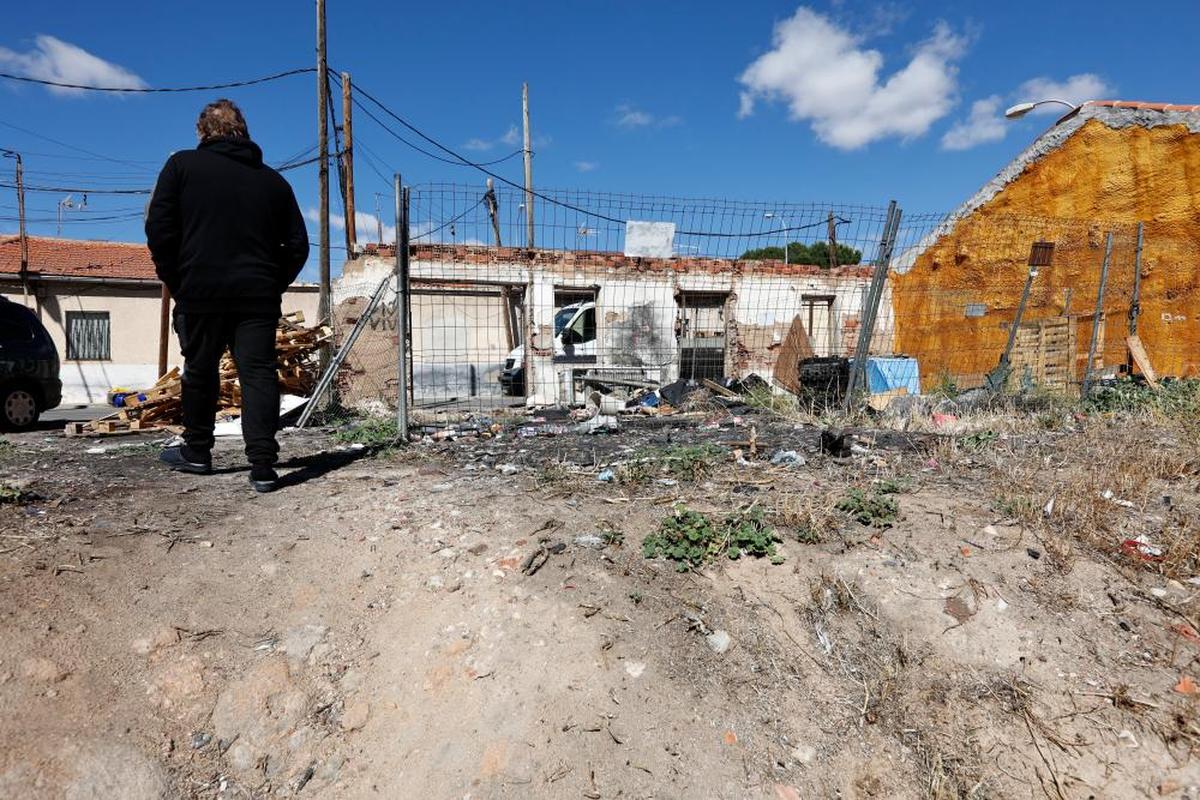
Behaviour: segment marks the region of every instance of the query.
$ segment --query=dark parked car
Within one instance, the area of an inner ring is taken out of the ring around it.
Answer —
[[[57,407],[61,401],[60,361],[58,353],[49,334],[33,312],[24,306],[0,297],[0,429],[19,431],[33,429],[41,412]]]

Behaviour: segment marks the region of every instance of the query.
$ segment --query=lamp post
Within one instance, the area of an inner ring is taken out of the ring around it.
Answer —
[[[1034,102],[1023,102],[1012,106],[1005,111],[1005,117],[1011,120],[1021,118],[1041,105],[1050,104],[1059,104],[1065,106],[1072,111],[1078,110],[1079,106],[1064,100],[1058,99],[1046,99]]]

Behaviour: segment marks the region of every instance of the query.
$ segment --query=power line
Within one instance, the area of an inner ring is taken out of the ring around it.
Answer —
[[[15,81],[55,87],[89,91],[120,93],[170,93],[204,91],[243,87],[272,81],[291,76],[316,72],[316,67],[304,67],[285,71],[257,78],[218,84],[182,87],[110,87],[67,83],[0,72],[0,78]]]
[[[98,159],[132,166],[140,170],[152,171],[148,168],[139,166],[139,164],[152,164],[157,162],[147,161],[133,161],[111,157],[85,149],[21,127],[0,119],[0,125],[71,150],[83,153]]]
[[[411,240],[414,241],[423,237],[432,235],[454,224],[464,218],[472,211],[484,202],[484,198],[482,196],[474,205],[468,208],[460,214],[450,220],[435,228],[412,237]]]

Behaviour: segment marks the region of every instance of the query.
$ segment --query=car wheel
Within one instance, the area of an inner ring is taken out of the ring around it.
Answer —
[[[27,388],[18,386],[0,390],[0,426],[11,431],[26,431],[32,429],[38,421],[39,411],[37,400],[34,394]]]

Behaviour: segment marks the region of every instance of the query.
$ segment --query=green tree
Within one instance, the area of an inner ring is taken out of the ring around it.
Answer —
[[[819,241],[809,245],[799,242],[792,242],[787,245],[787,259],[788,263],[813,265],[828,268],[830,264],[828,242]],[[769,246],[745,251],[740,258],[747,260],[784,260],[784,248],[779,246]],[[838,242],[836,249],[838,266],[861,264],[862,255],[861,251]]]

